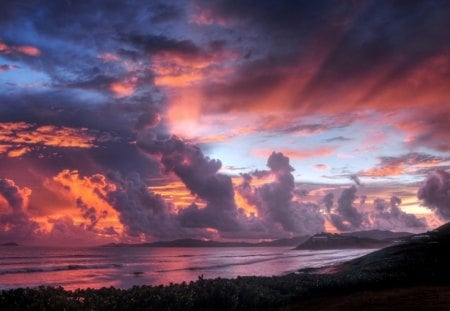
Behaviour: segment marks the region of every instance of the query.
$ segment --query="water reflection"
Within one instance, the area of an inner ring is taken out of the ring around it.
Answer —
[[[112,247],[96,248],[49,248],[27,247],[13,247],[0,249],[0,288],[6,288],[43,285],[62,286],[68,289],[110,287],[128,288],[137,285],[154,285],[195,281],[201,274],[206,278],[234,278],[238,276],[265,276],[280,275],[291,272],[307,267],[316,267],[328,265],[348,260],[368,253],[374,250],[336,250],[316,251],[294,250],[285,247],[253,248],[158,248],[128,247],[116,248]]]

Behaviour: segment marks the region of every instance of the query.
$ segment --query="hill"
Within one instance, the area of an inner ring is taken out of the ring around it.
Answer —
[[[314,250],[337,249],[352,249],[375,248],[380,248],[387,245],[392,244],[392,240],[379,240],[368,238],[363,238],[346,235],[327,233],[321,233],[315,235],[311,237],[303,243],[296,247],[296,249],[301,250]]]
[[[351,236],[361,238],[368,238],[377,240],[396,239],[400,239],[414,235],[413,233],[405,232],[395,232],[386,230],[382,230],[375,229],[371,230],[360,231],[345,233],[341,233],[342,236]]]

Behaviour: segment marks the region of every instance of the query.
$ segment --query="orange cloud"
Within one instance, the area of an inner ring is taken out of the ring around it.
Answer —
[[[377,177],[381,177],[396,176],[401,175],[404,171],[405,169],[403,164],[401,163],[397,163],[395,164],[389,165],[377,168],[370,169],[363,172],[362,175],[364,176]]]
[[[71,218],[78,222],[86,222],[86,219],[83,217],[82,212],[75,204],[77,199],[81,199],[86,205],[95,208],[97,212],[106,215],[99,220],[97,225],[99,229],[113,227],[117,232],[122,233],[123,231],[123,226],[119,220],[119,216],[116,210],[106,201],[102,198],[106,197],[108,192],[115,190],[115,185],[109,182],[105,176],[100,174],[96,174],[91,176],[81,176],[78,171],[63,170],[51,180],[62,187],[52,187],[51,184],[47,184],[54,191],[58,191],[60,195],[64,196],[74,203],[73,207],[71,209]]]
[[[137,78],[133,78],[133,79],[116,82],[111,83],[110,86],[110,90],[118,97],[124,97],[132,95],[135,91],[136,87]]]
[[[258,217],[258,212],[257,207],[249,203],[239,192],[235,192],[235,201],[238,208],[242,209],[247,217],[253,216]]]
[[[0,53],[9,54],[16,52],[29,56],[38,56],[42,54],[42,53],[38,48],[31,46],[28,45],[10,46],[5,43],[1,41],[0,42]]]
[[[198,200],[186,187],[181,181],[177,180],[172,180],[165,184],[156,186],[152,186],[148,187],[150,191],[160,195],[166,202],[170,203],[169,206],[171,205],[175,210],[171,212],[177,212],[181,209],[185,208],[190,205],[194,202],[200,207],[204,207],[205,203]]]
[[[95,146],[94,144],[96,137],[90,133],[87,128],[79,128],[59,127],[51,125],[39,126],[23,122],[9,122],[5,123],[0,123],[0,154],[8,152],[8,156],[13,157],[18,157],[32,150],[34,146],[70,147],[83,148],[90,148]]]
[[[13,149],[9,150],[7,154],[8,157],[19,157],[28,152],[31,150],[29,147],[21,147],[23,148]],[[1,149],[0,152],[1,154]]]
[[[362,172],[361,175],[365,176],[378,177],[397,176],[406,173],[416,173],[424,168],[428,168],[446,164],[450,162],[448,158],[438,157],[426,154],[420,153],[410,153],[397,157],[380,157],[380,162],[377,167],[367,170]]]

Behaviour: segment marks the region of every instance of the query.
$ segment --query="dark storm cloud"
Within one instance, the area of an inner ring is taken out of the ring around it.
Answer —
[[[9,210],[5,213],[0,214],[0,240],[5,241],[15,241],[32,240],[34,237],[36,232],[39,228],[38,224],[30,219],[26,212],[26,202],[30,193],[30,190],[26,188],[20,189],[12,180],[0,178],[0,196],[4,198],[7,204],[5,207],[1,206],[0,207]]]
[[[159,116],[160,104],[152,100],[150,96],[143,98],[139,97],[114,103],[102,102],[94,104],[87,103],[83,100],[83,96],[75,92],[60,92],[50,91],[45,92],[17,95],[19,94],[0,94],[0,122],[25,122],[38,126],[49,126],[68,127],[76,129],[86,128],[95,139],[95,147],[82,149],[76,148],[61,148],[56,146],[36,147],[34,151],[24,155],[30,165],[44,169],[50,174],[54,175],[63,169],[77,169],[86,175],[111,171],[118,171],[122,173],[133,172],[139,172],[145,179],[159,174],[158,165],[139,150],[133,142],[136,134],[134,129],[137,119],[139,127],[152,127],[155,133],[166,131],[163,124],[159,124]],[[9,164],[18,168],[17,176],[4,175],[19,181],[26,173],[19,173],[21,166],[17,166],[21,158],[6,158],[1,160],[6,164],[0,168],[0,173],[5,174]]]
[[[373,203],[374,212],[370,213],[370,217],[372,221],[372,227],[384,230],[399,230],[400,228],[407,229],[421,229],[426,228],[427,225],[424,219],[420,218],[413,214],[409,214],[402,211],[399,207],[402,202],[400,198],[396,196],[391,196],[389,203],[385,200],[380,198],[376,198]]]
[[[262,177],[260,171],[253,174],[244,174],[242,183],[237,189],[242,196],[251,204],[257,207],[259,217],[265,230],[276,232],[276,226],[280,226],[284,231],[299,234],[307,234],[316,233],[322,231],[324,227],[324,220],[319,211],[319,206],[314,203],[304,203],[294,200],[294,196],[296,192],[296,187],[292,173],[293,169],[289,162],[289,158],[285,156],[281,153],[273,152],[268,159],[267,165],[271,171],[264,172],[263,176],[267,176],[269,173],[275,176],[275,181],[264,184],[262,186],[253,188],[251,185],[252,178],[258,178]]]
[[[338,206],[330,216],[331,222],[338,230],[343,231],[347,231],[354,230],[360,228],[363,223],[363,215],[353,206],[356,196],[357,188],[354,186],[343,190],[338,200]]]
[[[361,186],[361,182],[358,176],[356,175],[350,175],[349,177],[357,186]]]
[[[244,46],[248,50],[257,52],[247,53],[249,57],[238,70],[236,78],[224,84],[209,85],[206,91],[212,96],[221,99],[222,107],[205,107],[212,109],[238,109],[242,103],[251,104],[275,89],[288,78],[287,71],[294,70],[301,56],[310,56],[308,46],[315,45],[314,40],[319,36],[326,41],[333,41],[336,34],[341,31],[341,25],[345,19],[350,18],[354,6],[348,2],[313,1],[261,1],[257,3],[250,1],[197,1],[200,8],[219,18],[229,20],[229,27],[239,32],[239,41],[245,42]],[[330,28],[323,27],[330,21],[335,24]],[[264,41],[253,39],[261,36],[265,37]],[[237,98],[235,103],[228,95]]]
[[[122,39],[127,42],[145,52],[151,54],[155,54],[161,52],[165,52],[191,57],[196,57],[201,55],[202,51],[199,47],[190,40],[178,40],[169,38],[165,36],[159,35],[145,35],[131,34],[127,36],[122,35]]]
[[[388,64],[393,65],[389,74],[368,92],[362,100],[367,100],[389,84],[405,77],[411,69],[425,60],[436,55],[449,47],[449,41],[443,38],[448,38],[450,34],[450,4],[443,1],[414,1],[406,2],[402,1],[382,2],[364,2],[364,8],[354,19],[343,37],[323,64],[322,67],[304,90],[304,97],[323,90],[322,85],[336,86],[343,81],[353,80],[364,76],[369,72],[376,72],[376,68]]]
[[[442,55],[447,55],[450,44],[448,38],[450,34],[450,4],[445,1],[391,1],[387,2],[371,1],[257,1],[220,1],[196,1],[199,7],[217,20],[225,20],[225,27],[239,33],[237,44],[243,50],[254,51],[237,68],[236,75],[224,82],[208,84],[204,91],[216,104],[203,107],[208,112],[250,109],[258,109],[260,102],[279,87],[287,87],[292,83],[291,78],[307,75],[305,85],[299,84],[287,99],[273,105],[323,111],[340,111],[352,105],[365,105],[377,109],[383,106],[374,100],[381,92],[389,92],[392,85],[406,83],[414,70]],[[342,103],[333,104],[340,95],[346,96],[354,91],[358,92],[359,101],[352,98]],[[444,71],[440,79],[448,79],[449,66],[444,62],[439,68],[439,72]],[[410,107],[410,100],[404,102],[394,97],[391,101],[397,105]],[[445,142],[435,140],[432,144],[444,151]],[[311,60],[317,61],[311,66]],[[308,67],[302,61],[308,62]]]
[[[332,193],[327,193],[322,200],[325,205],[327,213],[330,213],[332,208],[334,204],[334,194]]]
[[[149,237],[158,238],[177,238],[182,237],[183,233],[176,218],[170,212],[170,206],[165,202],[161,196],[149,191],[147,186],[141,179],[139,174],[134,173],[125,178],[117,174],[110,174],[109,178],[118,187],[114,190],[108,192],[105,199],[110,203],[113,208],[119,212],[120,221],[125,227],[128,234],[135,237],[143,233]]]
[[[25,57],[18,53],[9,53],[2,56],[25,64],[22,67],[43,73],[49,78],[48,85],[58,89],[71,88],[98,91],[106,95],[114,95],[109,89],[111,83],[132,80],[136,92],[151,89],[153,76],[149,63],[148,52],[184,52],[190,54],[195,53],[200,49],[187,39],[177,40],[162,35],[168,23],[177,22],[176,18],[182,17],[184,8],[180,5],[154,1],[150,3],[133,3],[114,1],[95,2],[89,4],[70,1],[40,1],[36,0],[21,4],[14,2],[2,2],[3,11],[7,11],[0,20],[2,31],[1,40],[12,46],[24,44],[38,48],[41,52],[39,57]],[[131,55],[135,55],[134,65],[123,62],[119,54],[126,50]],[[113,56],[115,60],[109,61],[102,57],[106,52]]]
[[[217,1],[195,1],[201,9],[210,10],[213,15],[230,20],[230,22],[237,21],[255,25],[266,31],[269,36],[280,33],[283,34],[288,33],[293,34],[297,31],[306,32],[306,28],[313,28],[323,21],[328,17],[327,13],[333,8],[337,11],[342,10],[348,5],[344,3],[338,3],[336,7],[336,2],[326,1],[290,1],[286,0],[278,1],[259,1],[256,3],[250,0],[240,1],[229,1],[219,0]]]
[[[259,190],[262,199],[267,207],[267,211],[274,221],[280,223],[286,231],[294,232],[298,231],[297,226],[302,224],[296,223],[297,219],[292,217],[292,208],[291,201],[293,197],[293,192],[295,188],[294,176],[290,173],[295,170],[289,165],[289,158],[285,157],[282,153],[277,153],[273,152],[269,158],[267,164],[271,171],[276,177],[276,182],[264,185]]]
[[[442,170],[436,170],[428,175],[426,179],[422,184],[418,191],[417,195],[419,199],[423,201],[424,205],[437,213],[441,217],[446,220],[450,220],[450,173],[446,171]]]
[[[86,226],[87,231],[88,230],[93,230],[98,222],[98,221],[107,216],[107,211],[102,211],[98,212],[96,208],[91,206],[89,206],[81,199],[83,198],[77,198],[76,203],[77,206],[80,210],[82,214],[82,217],[89,222]]]
[[[175,173],[183,182],[190,191],[206,202],[206,207],[200,209],[194,204],[185,209],[180,212],[179,217],[182,224],[187,227],[210,227],[218,229],[222,231],[231,231],[240,229],[237,220],[237,207],[234,200],[234,190],[230,177],[217,172],[221,167],[221,161],[210,159],[204,155],[198,147],[184,142],[175,136],[165,140],[158,140],[153,137],[143,137],[138,141],[138,145],[146,152],[152,154],[161,156],[161,162],[165,171]]]
[[[156,23],[162,23],[182,18],[183,14],[182,10],[179,8],[173,5],[165,3],[154,3],[150,13],[150,18],[151,22]]]

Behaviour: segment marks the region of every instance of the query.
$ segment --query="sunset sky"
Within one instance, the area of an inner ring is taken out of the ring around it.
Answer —
[[[0,242],[55,245],[94,245],[110,242],[136,242],[185,238],[256,240],[279,238],[329,231],[334,232],[374,229],[420,232],[450,220],[450,1],[196,1],[99,1],[1,0],[0,5]]]

